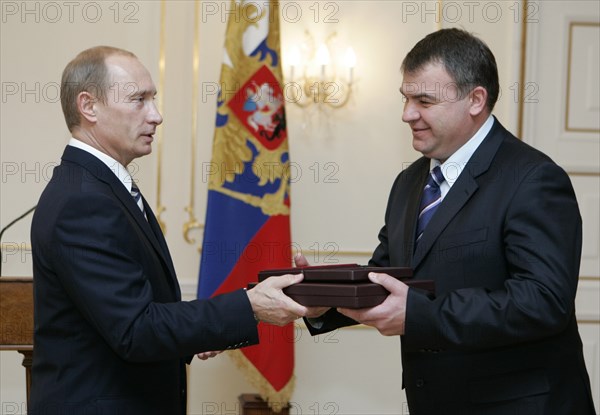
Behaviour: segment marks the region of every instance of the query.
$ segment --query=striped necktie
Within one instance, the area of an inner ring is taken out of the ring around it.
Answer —
[[[131,194],[135,201],[138,206],[144,215],[145,215],[145,213],[141,193],[139,189],[136,185],[132,183],[131,192]]]
[[[429,177],[423,192],[419,211],[420,211],[417,224],[416,241],[418,243],[423,234],[425,228],[441,202],[441,195],[440,186],[445,180],[441,170],[440,166],[436,166],[430,173]]]

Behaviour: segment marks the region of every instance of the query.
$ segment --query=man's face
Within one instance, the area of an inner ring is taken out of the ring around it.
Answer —
[[[477,130],[470,115],[470,94],[461,97],[454,81],[441,64],[433,63],[427,65],[421,70],[415,73],[405,73],[402,85],[400,90],[404,97],[405,104],[402,119],[411,127],[413,138],[413,148],[429,158],[434,158],[443,162],[448,158],[474,135]]]
[[[94,136],[98,144],[105,152],[126,167],[133,159],[152,153],[151,145],[156,127],[162,123],[162,118],[156,107],[154,100],[156,93],[156,88],[147,69],[136,58],[120,55],[114,55],[106,59],[106,64],[110,81],[105,103],[98,101],[93,105],[97,120],[93,128]]]

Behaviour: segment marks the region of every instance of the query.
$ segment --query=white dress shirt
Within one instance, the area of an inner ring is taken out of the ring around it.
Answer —
[[[89,153],[97,158],[101,161],[113,172],[126,188],[129,194],[131,193],[132,183],[132,177],[127,168],[108,155],[85,143],[72,137],[67,145],[78,148]]]
[[[456,180],[457,180],[467,163],[489,132],[494,124],[494,118],[491,114],[474,136],[470,139],[454,153],[442,164],[439,160],[433,159],[430,160],[430,172],[435,166],[440,165],[445,180],[440,186],[442,201]]]

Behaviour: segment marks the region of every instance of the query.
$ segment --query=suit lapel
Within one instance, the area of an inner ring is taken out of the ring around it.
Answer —
[[[468,162],[457,180],[454,184],[438,208],[428,225],[414,253],[412,264],[413,270],[418,267],[448,224],[458,213],[478,189],[476,178],[488,170],[493,159],[502,141],[505,130],[496,119],[491,130],[478,148]],[[413,230],[416,225],[416,215],[413,222]],[[416,194],[419,194],[419,201],[422,189]]]
[[[172,284],[172,280],[176,279],[173,265],[161,232],[158,224],[156,224],[161,236],[162,244],[157,237],[150,224],[131,195],[118,178],[104,163],[94,156],[80,149],[69,146],[67,146],[62,158],[65,160],[77,163],[90,173],[95,178],[109,185],[114,195],[125,207],[134,219],[158,255],[171,273],[170,282],[174,287],[178,287],[178,284]],[[151,209],[144,200],[145,209],[147,216],[153,218],[154,223],[157,223]]]
[[[170,271],[172,279],[172,284],[177,295],[177,299],[181,299],[181,294],[179,286],[176,279],[176,275],[172,260],[163,234],[159,224],[152,210],[147,202],[143,196],[142,197],[143,203],[147,218],[147,222],[161,248],[166,263]]]
[[[429,175],[429,159],[423,158],[420,166],[416,166],[417,170],[415,180],[410,180],[410,186],[407,193],[408,197],[404,196],[406,200],[406,210],[403,218],[399,219],[403,221],[404,226],[400,227],[405,231],[403,237],[405,249],[402,250],[402,255],[408,255],[408,258],[404,258],[400,263],[405,264],[411,264],[414,257],[415,241],[417,221],[419,213],[420,201],[424,187]],[[409,195],[419,195],[415,197]]]

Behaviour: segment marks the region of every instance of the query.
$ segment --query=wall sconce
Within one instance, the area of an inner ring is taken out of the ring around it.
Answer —
[[[354,79],[354,69],[356,65],[356,55],[351,47],[347,48],[342,59],[333,60],[331,56],[331,50],[340,51],[329,46],[336,33],[329,36],[327,41],[315,48],[312,36],[306,31],[308,41],[303,43],[304,53],[298,45],[290,48],[287,56],[289,68],[289,80],[286,85],[288,102],[291,102],[303,108],[318,104],[324,105],[333,108],[341,108],[347,104],[351,96]],[[336,73],[340,67],[344,69],[345,77],[339,77]]]

